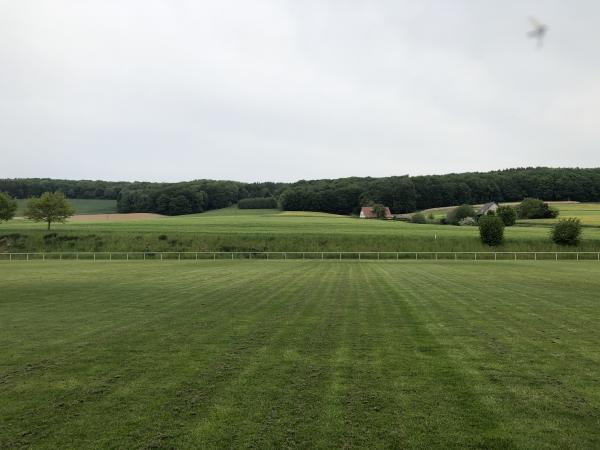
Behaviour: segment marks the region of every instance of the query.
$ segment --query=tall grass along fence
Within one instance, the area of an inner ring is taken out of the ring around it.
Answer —
[[[112,261],[157,260],[163,261],[202,260],[299,260],[319,261],[321,260],[390,261],[396,260],[481,261],[529,260],[534,261],[552,260],[559,261],[569,260],[574,261],[600,261],[600,252],[463,252],[320,252],[309,251],[305,252],[52,252],[0,253],[0,261],[76,260],[99,261]]]

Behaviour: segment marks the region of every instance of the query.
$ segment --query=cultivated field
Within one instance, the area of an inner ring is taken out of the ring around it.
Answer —
[[[600,227],[600,203],[576,203],[572,204],[553,205],[558,207],[560,211],[560,218],[551,219],[521,220],[519,223],[537,225],[550,225],[557,222],[559,219],[571,217],[579,218],[585,226],[591,226]]]
[[[241,210],[232,208],[192,215],[142,220],[116,221],[107,220],[71,222],[53,225],[53,229],[49,234],[43,224],[26,221],[14,221],[0,225],[0,251],[250,251],[485,251],[491,248],[481,244],[477,227],[466,227],[414,224],[395,221],[366,220],[329,214],[302,212],[282,212],[275,210]],[[579,247],[559,247],[549,241],[549,224],[537,223],[506,228],[506,243],[496,249],[500,251],[559,251],[563,250],[600,251],[600,226],[586,226]]]
[[[69,202],[75,211],[75,213],[79,215],[92,214],[109,214],[117,212],[117,205],[116,200],[81,199],[69,199]],[[25,209],[27,200],[25,199],[17,199],[18,208],[17,211],[17,216],[22,216]]]
[[[231,261],[203,262],[60,262],[0,263],[0,448],[386,448],[598,448],[600,444],[600,331],[599,262],[440,263]]]

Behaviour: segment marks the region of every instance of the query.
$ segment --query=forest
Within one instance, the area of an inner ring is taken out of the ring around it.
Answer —
[[[569,200],[587,202],[600,201],[600,168],[519,168],[487,172],[456,173],[443,175],[374,177],[354,177],[335,179],[303,180],[292,183],[278,183],[274,182],[248,183],[233,181],[201,180],[173,183],[133,182],[118,182],[83,180],[30,179],[0,179],[0,192],[5,192],[16,198],[26,198],[39,195],[47,191],[61,191],[69,198],[94,199],[116,199],[119,212],[153,212],[168,215],[188,214],[231,206],[244,199],[265,198],[276,198],[283,210],[300,210],[347,214],[357,213],[361,206],[371,203],[381,203],[389,207],[393,213],[406,213],[433,207],[441,207],[467,203],[472,204],[490,201],[504,202],[521,200],[526,197],[540,198],[549,201]]]

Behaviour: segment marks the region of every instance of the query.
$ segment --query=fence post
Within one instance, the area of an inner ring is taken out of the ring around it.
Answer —
[[[342,258],[342,253],[340,252],[339,256],[339,260],[343,259]]]
[[[576,253],[577,259],[578,262],[579,260],[579,252]]]
[[[418,260],[418,254],[419,253],[415,252],[415,260]]]
[[[45,261],[45,253],[42,253],[43,261]]]
[[[555,260],[558,260],[558,252],[556,252],[555,255]]]
[[[94,253],[93,256],[93,260],[96,261],[96,253]]]
[[[62,253],[60,253],[59,256],[59,260],[62,260]]]
[[[477,252],[474,253],[475,259],[476,262],[477,260]]]
[[[163,259],[163,254],[161,251],[160,258],[161,262]]]
[[[361,258],[361,253],[360,252],[358,254],[359,258],[358,258],[360,262]]]
[[[497,254],[495,251],[494,255],[494,259],[496,262],[497,258]]]
[[[399,260],[399,254],[397,251],[396,256],[396,260]]]
[[[438,254],[436,251],[435,256],[435,260],[438,260]]]
[[[455,251],[454,256],[455,262],[457,259],[457,254]]]
[[[178,260],[181,260],[181,253],[178,253]]]
[[[213,259],[215,262],[216,258],[216,253],[213,253]],[[196,260],[197,258],[197,253],[196,255]]]
[[[517,260],[517,254],[515,251],[514,256],[514,260]]]
[[[112,261],[112,252],[110,252],[109,255],[109,261]]]
[[[534,252],[534,260],[537,261],[537,252]]]
[[[378,260],[380,260],[380,252],[377,253],[378,257]]]
[[[26,256],[26,260],[29,261],[29,253],[27,253]]]
[[[128,262],[129,258],[129,254],[127,251],[126,255],[126,259]]]

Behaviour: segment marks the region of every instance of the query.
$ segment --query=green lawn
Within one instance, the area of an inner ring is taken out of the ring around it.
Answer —
[[[85,199],[69,199],[68,201],[74,209],[76,214],[109,214],[117,212],[117,205],[116,200],[107,200]],[[18,208],[17,211],[17,216],[22,216],[25,210],[27,199],[17,199]]]
[[[261,262],[257,261],[177,262],[0,262],[0,448],[385,448],[600,448],[600,301],[600,262],[443,262]]]

